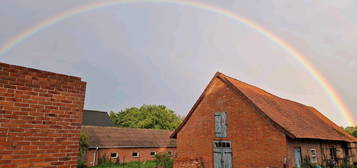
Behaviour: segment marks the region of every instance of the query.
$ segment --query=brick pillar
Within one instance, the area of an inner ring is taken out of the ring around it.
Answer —
[[[79,138],[83,111],[86,83],[80,80],[81,78],[17,66],[0,63],[0,167],[76,167],[79,153]]]

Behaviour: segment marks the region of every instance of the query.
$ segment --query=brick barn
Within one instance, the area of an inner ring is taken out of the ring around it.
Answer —
[[[86,153],[86,165],[89,166],[97,165],[99,161],[104,159],[110,160],[114,163],[121,163],[137,161],[144,161],[153,160],[155,155],[158,153],[168,153],[174,156],[176,149],[176,140],[170,138],[172,131],[160,130],[145,129],[129,128],[109,127],[99,126],[82,126],[82,131],[88,135],[89,139],[89,147]]]
[[[353,162],[357,162],[355,143],[357,142],[355,138],[351,136],[338,126],[312,107],[288,100],[280,98],[256,87],[232,78],[220,73],[216,73],[183,122],[175,132],[170,136],[177,139],[175,168],[202,166],[208,168],[285,168],[300,167],[304,158],[308,158],[313,162],[321,165],[334,164],[342,164],[343,161]]]

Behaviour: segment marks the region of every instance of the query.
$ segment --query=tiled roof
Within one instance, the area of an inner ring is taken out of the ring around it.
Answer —
[[[84,110],[83,116],[82,125],[102,126],[111,126],[109,127],[115,126],[109,117],[108,113],[106,112],[90,110]]]
[[[235,91],[235,92],[244,96],[254,105],[258,108],[262,115],[267,116],[270,121],[279,127],[292,138],[296,138],[317,139],[341,141],[353,142],[357,142],[357,139],[350,135],[315,109],[315,108],[292,101],[278,97],[261,89],[220,73],[217,73],[214,78],[218,78],[224,82]],[[172,137],[175,137],[177,132],[183,127],[184,123],[173,133]],[[192,113],[195,110],[191,110]],[[186,122],[189,119],[185,119]]]
[[[90,148],[94,148],[98,146],[100,148],[136,148],[169,147],[176,147],[176,140],[170,138],[171,131],[163,130],[144,129],[132,128],[107,127],[90,126],[82,126],[82,130],[87,134],[89,138]]]
[[[236,87],[240,91],[246,96],[264,113],[272,120],[282,127],[287,131],[297,138],[322,139],[328,140],[349,141],[355,140],[356,139],[349,135],[335,124],[324,116],[314,108],[309,106],[304,105],[299,103],[278,97],[267,92],[261,89],[256,87],[232,78],[221,74],[220,76],[226,79]]]

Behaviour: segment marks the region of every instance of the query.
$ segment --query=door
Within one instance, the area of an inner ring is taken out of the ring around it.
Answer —
[[[229,141],[214,141],[214,149],[213,153],[214,161],[214,168],[232,168],[232,159],[231,142]]]
[[[299,147],[294,149],[295,160],[295,164],[297,168],[301,168],[302,159],[301,152],[301,148]]]
[[[223,158],[222,160],[223,155],[222,152],[219,152],[215,151],[214,154],[214,168],[223,168],[222,166]]]

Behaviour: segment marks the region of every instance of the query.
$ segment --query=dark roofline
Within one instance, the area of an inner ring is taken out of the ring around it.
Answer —
[[[84,111],[91,112],[104,113],[109,113],[105,111],[93,110],[84,109]]]
[[[112,126],[116,126],[110,118],[109,113],[105,112],[106,111],[90,110],[84,109],[83,112],[82,121],[82,125],[94,125],[107,126],[111,127]]]

